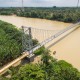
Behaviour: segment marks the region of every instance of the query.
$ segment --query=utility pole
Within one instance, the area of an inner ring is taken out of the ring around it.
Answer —
[[[22,9],[23,7],[23,0],[22,1]]]
[[[77,5],[77,9],[79,6],[79,0],[78,0]]]
[[[24,0],[22,0],[22,10],[24,13]]]

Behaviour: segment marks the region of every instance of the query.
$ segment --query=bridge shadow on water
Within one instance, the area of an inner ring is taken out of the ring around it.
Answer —
[[[71,31],[59,39],[47,47],[47,49],[51,48],[53,46],[57,43],[62,40],[73,32],[79,28],[80,28],[80,26],[75,29]]]

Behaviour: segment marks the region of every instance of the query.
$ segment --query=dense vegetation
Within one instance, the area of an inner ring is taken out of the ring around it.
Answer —
[[[59,61],[50,56],[49,52],[50,51],[46,50],[43,52],[42,59],[41,58],[42,61],[38,63],[40,64],[31,64],[31,63],[24,65],[19,68],[12,68],[7,72],[9,72],[11,76],[11,78],[7,79],[9,78],[3,78],[3,77],[0,79],[7,80],[80,80],[80,72],[76,69],[70,64],[66,62],[63,60],[61,60]]]
[[[19,56],[22,51],[21,41],[22,43],[21,38],[21,34],[22,34],[20,30],[19,32],[19,30],[15,28],[16,27],[11,24],[5,23],[7,22],[0,21],[0,66],[1,66],[10,61],[14,59]]]
[[[46,19],[55,20],[67,22],[75,22],[80,20],[80,8],[73,8],[75,7],[71,8],[68,7],[66,8],[67,7],[63,8],[56,7],[44,8],[35,8],[31,7],[33,8],[24,8],[23,10],[20,8],[0,8],[0,14],[3,15],[11,15],[16,14],[17,16],[21,16],[35,18],[39,18]]]
[[[11,61],[21,55],[22,51],[22,31],[17,29],[14,25],[1,21],[0,22],[0,66],[1,66]],[[37,55],[38,55],[46,48],[43,47],[41,48],[34,53]],[[33,41],[33,45],[37,44],[39,42],[36,40],[31,40]]]

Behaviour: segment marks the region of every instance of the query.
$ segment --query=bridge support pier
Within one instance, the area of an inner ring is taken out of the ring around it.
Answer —
[[[29,62],[33,62],[34,61],[35,55],[34,54],[30,54],[30,55],[26,57]]]

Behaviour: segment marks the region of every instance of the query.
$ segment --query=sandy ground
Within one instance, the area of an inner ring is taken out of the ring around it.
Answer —
[[[79,59],[80,53],[80,28],[76,30],[64,38],[53,46],[50,47],[51,53],[55,51],[56,51],[56,53],[55,57],[60,60],[63,60],[61,59],[65,60],[70,63],[75,67],[80,70],[80,57]],[[15,25],[19,28],[21,28],[22,25],[29,27],[38,28],[39,29],[54,30],[60,30],[72,24],[68,23],[66,23],[57,21],[53,21],[49,20],[41,19],[28,18],[13,16],[0,16],[0,20],[2,20],[10,23]],[[41,38],[43,37],[38,36],[40,37],[38,39],[44,40]],[[39,35],[40,33],[41,32],[36,33]]]

